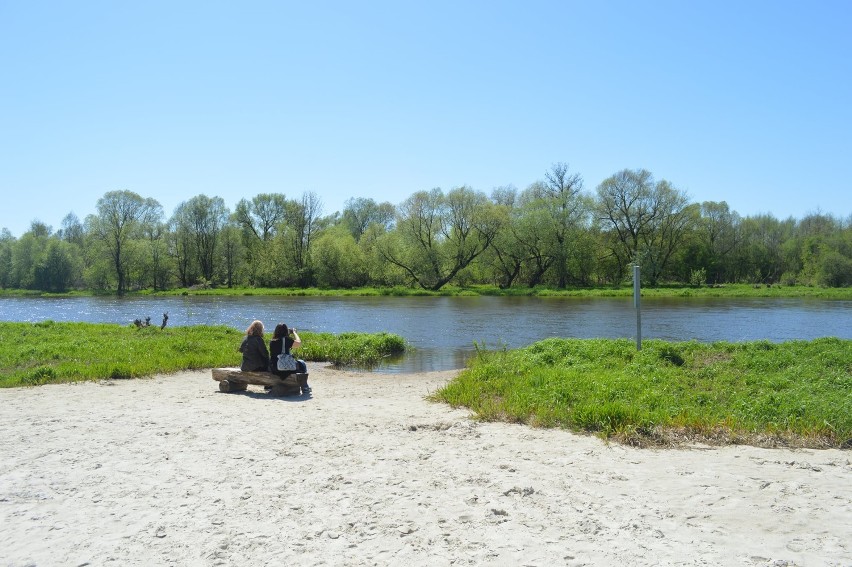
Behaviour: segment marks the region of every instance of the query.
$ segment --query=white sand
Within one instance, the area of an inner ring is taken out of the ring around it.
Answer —
[[[270,398],[257,386],[241,394],[220,394],[209,372],[190,372],[150,379],[0,390],[0,565],[78,566],[91,565],[481,565],[852,565],[852,454],[836,450],[785,450],[738,447],[661,450],[634,449],[564,432],[504,424],[481,424],[468,419],[468,413],[423,400],[453,372],[400,376],[346,373],[311,365],[312,398]]]

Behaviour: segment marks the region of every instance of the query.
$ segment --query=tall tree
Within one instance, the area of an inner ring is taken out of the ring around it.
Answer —
[[[165,223],[159,222],[146,224],[143,228],[143,233],[148,244],[148,264],[146,273],[154,290],[166,289],[169,271],[168,252],[168,239],[167,237],[168,227]]]
[[[200,276],[206,282],[212,282],[216,274],[216,254],[219,235],[228,222],[229,211],[220,197],[208,197],[204,195],[198,195],[178,205],[173,216],[173,225],[176,231],[180,232],[182,245],[186,254],[191,254],[194,264],[197,268]]]
[[[61,227],[58,235],[61,239],[74,244],[81,245],[83,244],[84,234],[84,228],[78,217],[72,212],[64,217],[61,223]]]
[[[738,249],[737,263],[739,271],[737,275],[737,280],[752,283],[776,283],[785,270],[785,262],[783,245],[787,239],[792,237],[795,227],[795,222],[792,218],[782,221],[770,214],[763,214],[744,218],[742,222],[742,244]]]
[[[597,187],[598,207],[601,221],[611,230],[614,237],[611,250],[625,274],[629,262],[637,262],[643,265],[643,277],[647,277],[651,284],[656,285],[678,245],[682,236],[696,217],[695,207],[690,208],[687,195],[664,180],[656,183],[651,173],[644,169],[634,170],[625,169],[606,179]]]
[[[583,279],[579,274],[571,274],[572,258],[582,250],[578,245],[580,233],[589,227],[590,219],[590,206],[587,198],[582,194],[583,182],[578,173],[570,173],[567,163],[560,162],[553,165],[545,174],[545,181],[535,182],[521,194],[519,199],[522,209],[517,235],[524,242],[530,253],[530,285],[538,285],[547,271],[553,269],[557,286],[564,288],[570,280]]]
[[[369,273],[366,258],[363,252],[359,247],[354,237],[345,226],[339,225],[325,231],[317,238],[313,253],[317,284],[324,287],[345,288],[357,287],[366,284]]]
[[[262,242],[270,242],[276,235],[280,224],[286,219],[287,209],[287,200],[283,194],[275,194],[264,193],[256,195],[250,202],[245,199],[240,200],[235,208],[234,216],[237,224]]]
[[[104,245],[109,254],[117,280],[117,291],[120,295],[126,291],[126,280],[128,268],[128,260],[125,251],[129,241],[140,234],[140,227],[147,223],[158,222],[162,216],[162,208],[156,200],[143,198],[136,193],[126,190],[107,192],[96,204],[97,213],[92,226],[92,235]]]
[[[729,266],[732,253],[738,245],[741,238],[740,231],[740,217],[735,211],[731,211],[725,201],[719,202],[705,201],[700,205],[701,215],[697,230],[700,241],[707,254],[706,267],[709,279],[714,283],[726,281],[730,281],[730,275]]]
[[[502,228],[495,237],[484,261],[490,267],[499,287],[505,289],[510,288],[519,276],[525,261],[528,257],[528,253],[518,237],[518,229],[517,225],[520,209],[517,205],[517,189],[513,186],[496,187],[492,192],[492,200],[495,205],[495,212],[502,216]]]
[[[385,260],[403,269],[413,281],[425,289],[438,290],[450,281],[491,245],[501,226],[501,217],[493,211],[494,206],[483,193],[477,192],[468,187],[460,187],[450,191],[446,196],[437,188],[429,192],[421,191],[414,194],[400,206],[395,232],[399,238],[386,238],[379,250]]]
[[[51,238],[48,243],[46,253],[36,266],[35,273],[35,286],[43,291],[64,292],[71,286],[73,275],[73,260],[69,249],[72,245],[59,239]]]
[[[311,247],[313,239],[316,235],[319,227],[318,222],[322,213],[322,202],[314,192],[305,192],[299,201],[292,201],[288,202],[286,221],[290,236],[289,240],[294,266],[298,273],[299,285],[312,285],[311,258]]]
[[[237,272],[240,266],[240,257],[241,245],[239,237],[239,230],[234,224],[229,224],[222,232],[222,246],[223,258],[225,263],[224,270],[226,284],[230,289],[236,282],[237,276]]]
[[[571,253],[572,237],[586,223],[588,210],[585,200],[580,197],[583,186],[582,177],[577,173],[569,173],[568,163],[560,162],[553,165],[545,175],[545,199],[549,201],[554,230],[554,236],[557,245],[555,262],[557,274],[557,286],[563,288],[567,285],[568,277],[568,260]]]
[[[525,265],[526,279],[529,286],[533,287],[542,283],[545,276],[552,267],[558,256],[557,250],[558,246],[553,228],[551,211],[546,200],[537,197],[538,190],[529,188],[521,194],[519,207],[510,227],[513,235],[522,247]]]
[[[391,227],[395,213],[395,207],[389,202],[377,203],[371,198],[349,198],[345,203],[342,221],[357,242],[371,224],[379,224],[387,230]]]
[[[7,228],[3,228],[0,232],[0,288],[8,288],[12,287],[12,268],[13,248],[16,240]]]

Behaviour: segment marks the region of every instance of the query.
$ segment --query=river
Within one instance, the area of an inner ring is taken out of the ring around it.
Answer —
[[[159,297],[0,298],[0,321],[36,322],[46,320],[130,324],[134,319],[151,317],[151,325],[160,325],[164,311],[169,314],[168,325],[227,325],[243,330],[255,318],[263,320],[269,330],[282,321],[300,330],[337,333],[351,331],[395,333],[404,337],[413,349],[400,359],[386,361],[376,370],[390,373],[413,372],[462,368],[478,344],[490,347],[520,347],[548,337],[605,338],[636,338],[636,315],[631,298],[447,297],[355,297],[171,296]],[[774,342],[832,336],[852,340],[852,300],[785,299],[651,298],[642,300],[642,339],[717,341],[768,340]]]

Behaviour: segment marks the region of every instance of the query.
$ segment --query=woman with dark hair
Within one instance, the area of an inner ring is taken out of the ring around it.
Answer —
[[[246,331],[246,335],[243,340],[238,350],[242,353],[241,371],[266,371],[269,364],[269,354],[263,337],[264,331],[263,323],[258,320],[254,320]]]
[[[281,323],[276,326],[269,346],[270,350],[269,371],[281,377],[285,377],[292,373],[292,371],[280,371],[277,367],[278,356],[283,353],[290,353],[291,349],[296,349],[300,347],[302,343],[298,334],[294,328],[290,328],[285,324]],[[307,383],[307,368],[304,360],[297,360],[298,369],[295,371],[300,374],[299,379],[299,384],[302,394],[306,395],[311,393],[311,389]]]

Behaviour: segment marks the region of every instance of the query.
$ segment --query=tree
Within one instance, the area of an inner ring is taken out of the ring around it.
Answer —
[[[239,236],[239,229],[231,223],[222,230],[222,247],[223,257],[225,264],[225,279],[226,283],[229,288],[233,286],[237,277],[237,273],[240,267],[240,256],[241,246]]]
[[[368,275],[367,282],[387,286],[404,285],[411,280],[400,267],[387,261],[382,252],[382,247],[390,241],[399,240],[399,234],[395,231],[391,234],[383,227],[377,224],[371,224],[358,241],[358,246],[365,260]]]
[[[14,244],[12,248],[11,269],[11,283],[13,288],[32,289],[38,289],[41,283],[37,278],[39,266],[43,264],[50,239],[50,228],[38,221],[33,221],[31,229],[23,234]]]
[[[357,242],[369,226],[375,223],[383,226],[386,230],[391,227],[395,213],[395,207],[390,203],[386,202],[379,204],[372,199],[366,198],[350,198],[345,203],[342,221]]]
[[[73,212],[68,214],[63,218],[60,229],[57,235],[63,240],[67,242],[82,246],[84,237],[84,229],[78,217]]]
[[[208,197],[204,195],[198,195],[179,205],[175,210],[171,223],[178,236],[179,251],[182,258],[185,285],[191,285],[189,276],[196,274],[206,282],[213,282],[216,275],[217,246],[220,233],[228,223],[229,211],[220,197]]]
[[[279,237],[284,227],[288,212],[289,202],[283,194],[273,193],[263,193],[255,196],[250,201],[243,199],[238,202],[232,219],[241,230],[242,242],[241,248],[244,254],[246,274],[249,285],[275,285],[274,271],[270,265],[271,261],[277,260],[275,240]]]
[[[729,266],[731,255],[739,244],[741,238],[740,229],[741,220],[738,214],[730,210],[726,201],[718,202],[704,201],[700,207],[701,216],[697,228],[699,239],[706,253],[706,269],[708,273],[708,277],[712,282],[731,281]]]
[[[555,238],[555,232],[552,224],[553,218],[546,200],[536,197],[539,191],[531,186],[521,195],[519,208],[509,227],[514,237],[520,245],[521,249],[519,253],[524,260],[527,284],[532,288],[542,283],[546,273],[550,270],[558,256],[557,250],[558,244]]]
[[[606,179],[597,187],[598,209],[601,221],[610,229],[613,236],[610,249],[617,258],[622,277],[630,263],[640,263],[643,267],[643,273],[652,285],[656,285],[678,245],[682,236],[694,220],[696,215],[695,207],[690,208],[687,195],[664,180],[656,183],[648,170],[629,170],[625,169]]]
[[[128,270],[128,257],[126,257],[125,250],[130,240],[140,235],[142,225],[159,221],[162,216],[162,208],[156,200],[146,199],[131,191],[121,190],[106,193],[97,203],[97,216],[93,219],[92,234],[98,241],[104,245],[110,257],[117,280],[117,292],[122,295],[126,290],[126,278]]]
[[[150,279],[150,283],[154,290],[166,289],[169,275],[168,237],[167,239],[168,226],[161,222],[144,224],[143,233],[148,244],[147,274]]]
[[[209,198],[203,194],[192,198],[189,202],[193,233],[195,237],[195,246],[202,277],[207,281],[213,281],[216,273],[215,263],[218,239],[221,232],[228,222],[229,212],[222,198],[218,197]]]
[[[325,287],[344,288],[350,288],[365,285],[369,276],[368,268],[365,256],[351,233],[344,226],[338,226],[323,232],[317,239],[313,254],[317,281],[318,285]]]
[[[287,209],[287,200],[283,194],[271,194],[265,193],[254,196],[250,202],[244,199],[240,200],[235,208],[234,217],[237,224],[262,242],[270,242],[277,233],[280,224],[286,219]]]
[[[12,287],[12,268],[13,248],[16,241],[8,229],[4,228],[0,231],[0,288],[8,288]]]
[[[522,275],[530,286],[540,285],[548,276],[555,285],[565,288],[570,281],[579,283],[587,280],[587,270],[580,264],[578,255],[585,255],[588,247],[583,241],[591,223],[589,198],[582,193],[583,181],[579,174],[571,174],[567,164],[560,162],[553,165],[545,174],[545,180],[533,183],[516,197],[512,192],[501,188],[494,196],[496,202],[510,203],[510,217],[495,246],[499,251],[498,262],[503,269],[505,276],[512,280]]]
[[[487,257],[484,263],[490,266],[498,285],[502,289],[510,288],[519,276],[522,268],[529,255],[517,235],[517,226],[520,209],[516,206],[517,198],[517,189],[512,186],[496,187],[492,192],[492,200],[495,205],[495,213],[501,215],[502,219],[501,223],[502,228],[495,237],[489,249],[486,253]]]
[[[289,238],[290,251],[294,266],[297,272],[298,283],[303,286],[312,284],[311,261],[311,247],[312,241],[318,230],[318,221],[322,213],[322,202],[314,192],[305,192],[299,201],[288,201],[286,220]]]
[[[513,234],[527,252],[526,268],[527,280],[531,287],[543,283],[546,273],[553,272],[553,283],[562,288],[566,287],[570,281],[581,282],[586,279],[586,270],[578,270],[577,254],[584,254],[585,245],[580,246],[581,237],[588,229],[591,221],[589,199],[582,193],[583,181],[579,174],[570,174],[567,164],[560,162],[553,165],[545,174],[545,180],[533,183],[519,195],[518,202],[520,207],[512,224]]]
[[[168,243],[169,254],[173,260],[176,269],[179,282],[182,287],[189,287],[195,284],[199,276],[193,260],[193,242],[187,219],[184,211],[178,208],[169,220]]]
[[[556,245],[554,262],[557,273],[557,286],[563,288],[567,285],[568,275],[568,258],[571,252],[571,234],[577,232],[587,219],[587,209],[581,195],[583,184],[582,178],[578,173],[570,174],[567,163],[560,162],[553,165],[550,170],[545,173],[545,182],[542,186],[544,190],[542,197],[548,206],[552,221],[553,236]]]
[[[399,238],[385,237],[379,245],[380,252],[385,260],[399,267],[418,285],[425,289],[438,290],[450,281],[491,245],[501,226],[500,218],[485,195],[466,187],[460,187],[450,191],[446,196],[439,188],[415,193],[400,206],[395,231]]]
[[[52,235],[52,227],[36,219],[31,222],[30,228],[28,232],[37,238],[46,238]]]
[[[59,239],[50,239],[44,258],[37,263],[35,271],[35,287],[44,291],[61,292],[66,291],[71,286],[74,270],[72,256],[69,250],[70,244]]]
[[[784,244],[792,235],[795,228],[795,221],[791,218],[781,222],[771,214],[763,214],[750,217],[746,217],[742,222],[742,245],[738,248],[737,261],[737,281],[745,281],[751,283],[776,283],[785,271],[784,250]]]

